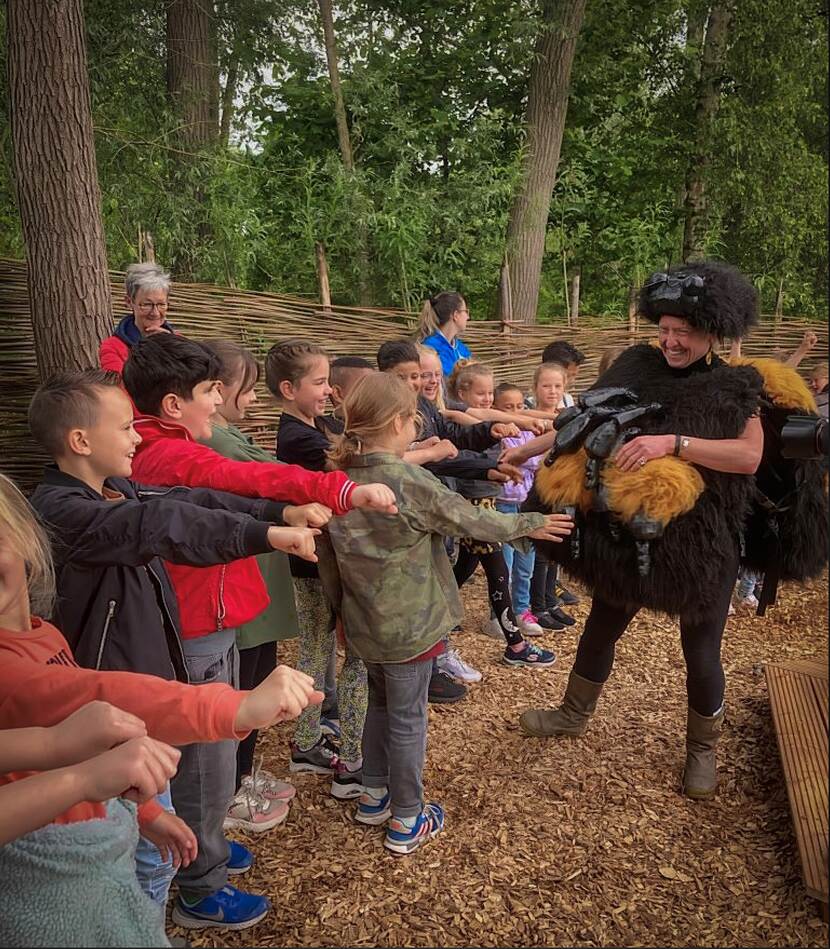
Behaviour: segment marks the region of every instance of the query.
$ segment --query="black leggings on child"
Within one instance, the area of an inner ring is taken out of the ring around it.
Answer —
[[[476,553],[461,543],[457,560],[454,566],[454,575],[459,588],[471,577],[479,563],[482,565],[487,581],[490,602],[508,645],[515,645],[521,643],[523,639],[515,620],[509,586],[509,576],[503,553],[500,549],[487,553]]]
[[[545,611],[556,608],[559,604],[556,594],[556,585],[558,573],[558,563],[544,559],[537,547],[530,587],[530,611],[536,616]]]
[[[721,588],[700,594],[708,596],[709,606],[706,616],[693,619],[680,615],[681,643],[687,670],[686,684],[689,706],[700,715],[710,716],[716,713],[723,703],[725,679],[721,662],[721,644],[737,566],[726,570]],[[624,608],[610,604],[595,596],[578,647],[573,671],[584,679],[603,684],[609,677],[614,661],[615,645],[638,611],[638,607]]]
[[[241,690],[250,690],[261,684],[277,666],[277,644],[273,641],[253,647],[239,650],[239,686]],[[243,776],[252,774],[258,731],[253,729],[245,739],[240,740],[237,751],[237,765],[236,790],[239,790]]]

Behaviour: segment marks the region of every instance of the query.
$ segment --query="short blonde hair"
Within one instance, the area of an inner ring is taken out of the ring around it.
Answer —
[[[537,366],[533,378],[533,383],[534,391],[537,387],[541,376],[545,371],[554,371],[559,373],[562,377],[564,386],[567,387],[567,370],[562,364],[555,362],[544,362]]]
[[[48,617],[51,613],[55,598],[55,576],[50,544],[47,535],[27,501],[15,484],[7,477],[0,473],[0,534],[14,552],[25,561],[30,608],[34,614]]]
[[[485,376],[492,377],[494,374],[492,368],[478,361],[461,359],[456,362],[447,384],[447,391],[455,399],[463,401],[462,395],[470,386],[475,378]]]

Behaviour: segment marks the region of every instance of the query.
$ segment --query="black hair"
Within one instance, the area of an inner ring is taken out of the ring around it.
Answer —
[[[581,365],[585,360],[585,355],[573,345],[565,340],[555,340],[547,345],[542,352],[541,363],[555,362],[565,366],[572,364]]]
[[[186,400],[192,400],[194,388],[201,383],[221,379],[222,368],[219,358],[202,344],[171,333],[157,333],[142,339],[132,347],[122,372],[123,384],[141,413],[159,416],[162,399],[170,393],[177,395]]]
[[[91,427],[97,420],[99,390],[103,388],[120,388],[121,378],[117,372],[100,369],[88,369],[80,371],[55,373],[36,389],[29,406],[28,413],[29,427],[34,438],[52,458],[59,458],[64,452],[64,437],[70,429]]]
[[[454,313],[462,308],[465,304],[464,296],[456,291],[441,291],[424,302],[419,318],[419,324],[417,332],[417,339],[422,340],[426,338],[442,326],[449,322]]]
[[[368,360],[359,356],[341,356],[333,360],[330,364],[330,368],[354,368],[375,370],[375,366]]]
[[[385,342],[380,346],[377,356],[377,363],[380,371],[387,371],[402,363],[413,362],[420,365],[420,357],[416,344],[410,340],[398,339]]]
[[[510,391],[516,391],[523,393],[521,386],[511,382],[502,382],[497,385],[494,391],[494,399],[500,395]]]
[[[686,320],[691,325],[718,338],[743,338],[749,329],[758,322],[759,301],[757,291],[747,278],[732,266],[719,261],[705,260],[676,265],[666,271],[652,274],[643,285],[639,299],[639,312],[652,323],[658,323],[662,315],[675,315]]]

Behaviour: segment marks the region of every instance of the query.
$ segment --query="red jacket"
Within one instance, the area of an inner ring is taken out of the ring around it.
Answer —
[[[115,335],[103,339],[99,348],[99,363],[102,369],[115,371],[121,374],[124,365],[129,355],[130,350],[126,343]]]
[[[183,426],[151,416],[139,416],[134,423],[143,440],[137,448],[133,464],[133,477],[146,485],[204,487],[227,491],[245,496],[266,498],[300,505],[317,501],[326,505],[339,515],[349,511],[352,492],[356,486],[343,472],[312,472],[295,465],[280,465],[267,462],[241,462],[230,460],[194,440]],[[270,602],[259,568],[254,558],[244,558],[225,565],[193,567],[164,562],[178,598],[182,639],[196,638],[249,622],[261,613]]]

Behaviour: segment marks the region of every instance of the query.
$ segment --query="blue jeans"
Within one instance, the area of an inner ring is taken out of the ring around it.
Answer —
[[[166,905],[169,889],[176,871],[170,858],[163,860],[155,844],[143,836],[139,836],[135,854],[136,872],[141,889],[163,910]],[[164,791],[156,796],[156,801],[166,810],[174,814],[169,783]]]
[[[511,595],[514,613],[517,618],[530,608],[530,585],[535,559],[535,551],[525,554],[506,543],[503,548],[504,557],[510,576]],[[496,503],[497,510],[503,513],[512,514],[519,513],[519,503],[499,500]]]

